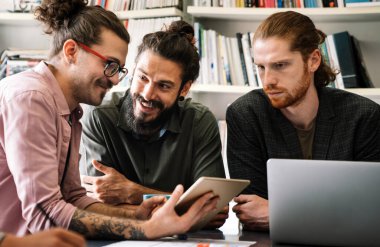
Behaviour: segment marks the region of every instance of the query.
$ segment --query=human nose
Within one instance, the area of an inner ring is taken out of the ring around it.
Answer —
[[[155,93],[154,86],[152,82],[150,82],[146,84],[145,83],[144,88],[142,94],[141,94],[144,98],[144,99],[148,101],[153,99],[155,95]]]
[[[262,74],[261,72],[260,76],[263,86],[269,86],[277,84],[277,78],[274,73],[274,72],[269,69],[266,69]]]
[[[120,82],[119,77],[117,72],[116,74],[112,76],[109,78],[113,86],[117,86]]]

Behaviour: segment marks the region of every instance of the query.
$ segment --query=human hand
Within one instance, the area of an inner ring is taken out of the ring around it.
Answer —
[[[203,229],[213,229],[221,227],[224,224],[228,217],[229,209],[229,205],[227,205],[219,212],[214,217]]]
[[[137,188],[136,190],[137,184],[129,180],[123,175],[114,169],[110,167],[106,166],[95,160],[93,160],[92,165],[99,171],[105,174],[105,175],[98,177],[89,176],[83,175],[81,177],[82,186],[86,189],[87,195],[96,199],[104,203],[115,205],[122,203],[135,204],[139,204],[142,200],[142,195]]]
[[[85,239],[80,235],[76,233],[59,228],[55,228],[53,229],[44,231],[22,237],[18,237],[11,235],[7,235],[3,242],[2,241],[1,247],[26,247],[24,246],[33,247],[81,247],[86,246]]]
[[[145,200],[139,205],[135,212],[135,215],[136,219],[145,220],[151,218],[152,214],[158,210],[167,200],[165,196],[163,195],[161,196],[155,196]]]
[[[243,229],[247,230],[258,231],[269,231],[269,217],[268,200],[267,200],[256,195],[240,195],[233,200],[237,203],[232,209],[233,213],[234,211],[242,224],[243,222]]]
[[[163,206],[158,209],[146,223],[145,233],[148,239],[154,239],[166,236],[171,236],[177,234],[181,234],[186,232],[196,223],[208,213],[216,208],[218,198],[211,191],[198,198],[186,212],[180,216],[176,213],[175,208],[176,204],[183,193],[183,185],[177,185],[170,198]]]

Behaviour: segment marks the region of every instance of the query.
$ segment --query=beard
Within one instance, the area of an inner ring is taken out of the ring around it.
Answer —
[[[148,136],[152,135],[162,128],[162,127],[168,120],[175,111],[178,106],[177,103],[177,99],[171,107],[165,108],[162,102],[154,100],[149,101],[145,101],[141,95],[135,94],[128,92],[126,96],[126,122],[128,127],[132,129],[133,132],[139,135]],[[135,103],[143,101],[152,105],[150,106],[160,109],[160,113],[158,114],[156,118],[150,121],[145,121],[146,114],[142,113],[137,117],[134,112],[136,106]]]
[[[75,81],[72,89],[74,98],[77,102],[95,106],[100,105],[107,92],[107,91],[102,92],[99,94],[95,94],[93,91],[94,87],[101,87],[105,88],[110,89],[114,86],[113,85],[112,81],[106,78],[107,79],[97,79],[97,80],[93,82],[93,84],[89,86],[90,85],[83,84],[83,81],[79,80]]]
[[[311,76],[307,71],[306,63],[304,67],[304,72],[301,79],[297,82],[297,86],[290,92],[285,88],[274,86],[272,85],[264,86],[264,91],[269,99],[271,104],[274,108],[280,109],[285,108],[291,106],[295,106],[302,102],[302,100],[305,96],[310,86],[311,82]],[[284,94],[284,96],[280,98],[271,98],[267,93],[272,91],[279,91]]]

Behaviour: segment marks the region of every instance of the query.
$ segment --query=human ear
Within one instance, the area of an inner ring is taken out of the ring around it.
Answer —
[[[65,41],[63,45],[63,55],[65,62],[69,63],[67,64],[72,64],[76,62],[78,50],[78,46],[76,42],[74,40],[70,39],[69,39]]]
[[[311,72],[315,72],[319,67],[321,63],[322,56],[320,50],[318,49],[316,49],[310,54],[309,59],[309,71]]]
[[[180,93],[180,96],[185,97],[188,93],[191,87],[192,83],[192,81],[190,80],[186,82],[183,87]]]

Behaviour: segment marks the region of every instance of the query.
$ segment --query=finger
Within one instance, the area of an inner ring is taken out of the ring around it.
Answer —
[[[219,198],[214,196],[213,192],[209,192],[204,195],[195,201],[185,214],[185,217],[189,217],[194,223],[196,222],[207,213],[215,209],[216,207],[217,202]]]
[[[221,213],[228,214],[229,210],[229,205],[228,204],[224,207],[223,208],[220,212]]]
[[[164,206],[174,208],[179,199],[183,193],[184,189],[183,186],[179,184],[180,185],[177,185],[171,195],[171,196],[167,202]]]
[[[238,195],[240,196],[234,198],[234,201],[237,203],[244,203],[250,200],[248,200],[248,199],[250,195],[240,194],[242,195]]]
[[[166,198],[163,196],[155,196],[153,197],[152,197],[148,199],[143,201],[141,205],[144,207],[149,208],[153,208],[165,202]]]
[[[223,212],[223,214],[219,213],[220,214],[215,215],[212,220],[213,221],[218,221],[225,220],[229,217],[228,214],[224,214]]]
[[[241,209],[241,205],[236,205],[232,207],[232,211],[236,213],[240,213]]]
[[[93,160],[92,163],[95,168],[96,169],[101,172],[105,174],[109,174],[113,172],[114,169],[105,165],[104,165],[98,161],[97,160]]]
[[[95,183],[96,179],[96,177],[84,175],[81,175],[81,183],[84,184],[91,184],[91,185]]]

